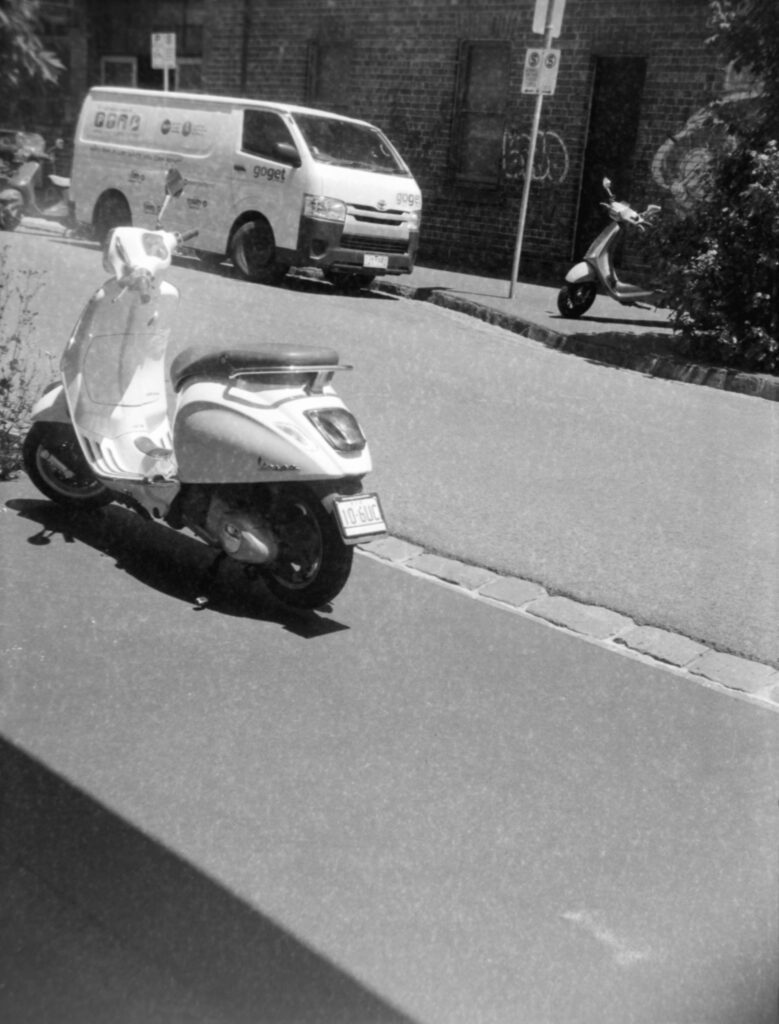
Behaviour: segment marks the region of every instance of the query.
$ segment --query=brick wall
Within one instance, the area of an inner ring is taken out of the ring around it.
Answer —
[[[542,37],[531,33],[533,0],[307,0],[211,0],[204,35],[204,90],[305,103],[309,99],[311,45],[332,42],[349,45],[351,74],[342,84],[340,110],[382,126],[404,155],[423,191],[424,203],[420,261],[472,268],[506,275],[511,267],[522,187],[521,175],[506,175],[497,188],[455,185],[451,176],[450,153],[459,46],[463,40],[507,39],[511,47],[511,73],[506,100],[506,130],[517,135],[530,131],[535,99],[520,92],[525,48],[541,45]],[[550,145],[565,147],[556,157],[568,163],[563,181],[533,182],[521,272],[556,275],[572,260],[596,58],[620,56],[645,58],[646,74],[634,155],[629,167],[629,199],[637,206],[661,197],[651,172],[652,159],[665,140],[682,128],[687,118],[715,96],[721,77],[704,41],[709,33],[707,0],[567,0],[562,36],[554,44],[563,50],[556,94],[545,99],[541,127]],[[626,262],[641,264],[636,243],[627,252]]]

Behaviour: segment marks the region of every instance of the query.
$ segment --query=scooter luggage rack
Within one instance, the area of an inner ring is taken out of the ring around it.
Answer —
[[[353,365],[339,363],[327,366],[318,365],[306,366],[293,365],[268,368],[253,368],[234,371],[227,376],[230,381],[246,377],[289,376],[296,378],[307,375],[313,375],[313,379],[303,386],[305,391],[309,394],[321,393],[324,387],[330,380],[334,372],[341,370],[353,370]],[[293,386],[299,382],[290,380],[289,384]]]

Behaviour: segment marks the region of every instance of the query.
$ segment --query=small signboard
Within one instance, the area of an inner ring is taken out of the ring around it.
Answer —
[[[557,49],[530,48],[526,51],[522,87],[522,94],[551,95],[555,92],[560,61],[561,51]]]
[[[151,67],[157,70],[176,69],[176,33],[152,33],[151,40]]]
[[[552,24],[551,38],[556,38],[560,35],[565,4],[566,0],[536,0],[532,31],[541,35],[545,34],[548,17],[551,12]],[[549,12],[549,4],[553,4],[553,10]]]

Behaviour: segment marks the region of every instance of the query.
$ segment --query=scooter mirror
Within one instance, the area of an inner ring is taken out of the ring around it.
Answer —
[[[168,196],[179,197],[183,191],[186,183],[186,181],[177,168],[170,168],[166,174],[165,185],[165,191]]]

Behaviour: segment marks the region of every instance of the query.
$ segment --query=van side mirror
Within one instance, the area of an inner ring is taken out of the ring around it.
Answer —
[[[170,168],[166,174],[165,185],[165,191],[168,196],[179,197],[183,191],[186,183],[186,181],[177,168]]]
[[[273,150],[274,154],[283,162],[289,164],[294,167],[300,167],[302,162],[300,155],[297,149],[293,144],[286,142],[279,142],[274,145]]]

